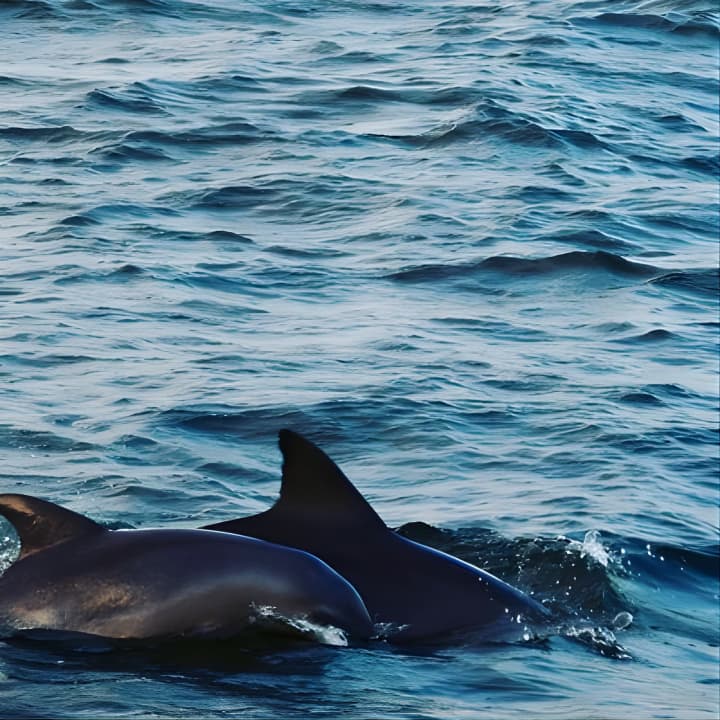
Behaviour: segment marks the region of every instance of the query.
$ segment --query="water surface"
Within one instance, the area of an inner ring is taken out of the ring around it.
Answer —
[[[278,429],[286,426],[308,435],[334,457],[391,526],[489,569],[551,606],[556,622],[539,637],[506,646],[454,641],[439,647],[395,648],[379,642],[361,647],[238,648],[169,657],[151,652],[99,653],[32,642],[0,645],[2,712],[6,717],[410,718],[716,718],[718,701],[718,13],[710,2],[513,2],[500,5],[434,0],[398,2],[185,2],[178,0],[13,0],[0,6],[0,336],[2,491],[38,494],[114,527],[191,527],[265,509],[279,491]],[[0,552],[8,563],[16,545],[8,531]]]

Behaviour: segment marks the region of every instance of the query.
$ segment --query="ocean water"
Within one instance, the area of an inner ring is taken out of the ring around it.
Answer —
[[[493,571],[553,609],[551,625],[525,641],[501,645],[461,641],[400,648],[378,641],[348,648],[322,644],[203,647],[170,654],[140,649],[106,652],[39,641],[0,642],[0,716],[78,718],[355,718],[399,720],[505,718],[717,718],[720,707],[718,665],[718,48],[720,20],[715,3],[689,0],[470,3],[466,1],[6,0],[0,5],[0,491],[37,494],[114,527],[193,527],[264,510],[279,492],[280,461],[275,434],[284,426],[306,434],[333,456],[391,527]],[[9,564],[17,542],[5,523],[0,528],[0,561]]]

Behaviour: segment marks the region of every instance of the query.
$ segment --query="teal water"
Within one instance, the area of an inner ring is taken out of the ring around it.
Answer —
[[[14,0],[0,4],[0,440],[3,491],[40,495],[115,527],[193,527],[262,510],[277,497],[280,468],[275,433],[284,426],[303,432],[336,459],[387,522],[410,536],[476,563],[544,600],[555,617],[542,636],[517,644],[479,645],[468,641],[406,649],[387,645],[193,648],[170,655],[146,650],[100,652],[37,641],[0,643],[0,715],[4,717],[492,718],[716,718],[720,708],[718,666],[718,63],[719,15],[710,2],[514,2],[501,5],[454,2],[181,2],[174,0]],[[5,524],[0,530],[0,563],[11,561],[16,542]]]

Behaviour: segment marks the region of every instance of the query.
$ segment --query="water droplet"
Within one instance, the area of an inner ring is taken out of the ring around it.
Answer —
[[[588,555],[605,567],[607,567],[610,556],[602,544],[599,533],[595,530],[591,530],[586,533],[581,548],[581,557]]]
[[[633,615],[627,611],[623,611],[616,615],[612,622],[612,627],[617,630],[621,630],[627,628],[633,621]]]

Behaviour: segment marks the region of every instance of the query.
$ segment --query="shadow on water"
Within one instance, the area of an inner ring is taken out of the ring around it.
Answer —
[[[125,717],[131,709],[133,716],[162,717],[202,717],[204,713],[222,712],[222,708],[232,708],[232,712],[255,717],[275,716],[283,708],[287,710],[303,702],[302,697],[325,685],[327,673],[339,649],[294,639],[244,636],[233,640],[185,640],[156,643],[115,642],[74,634],[31,632],[0,642],[0,665],[6,691],[1,717],[39,718],[60,717]],[[60,692],[65,699],[55,709],[46,703]],[[34,687],[37,691],[29,696],[22,688]]]
[[[171,639],[156,641],[115,640],[79,633],[43,630],[30,630],[17,633],[3,640],[3,657],[31,667],[52,666],[62,675],[70,668],[76,671],[137,672],[140,667],[145,673],[191,672],[220,673],[227,674],[269,672],[280,673],[297,672],[301,667],[303,674],[317,674],[331,660],[336,649],[296,637],[247,632],[233,639]]]

